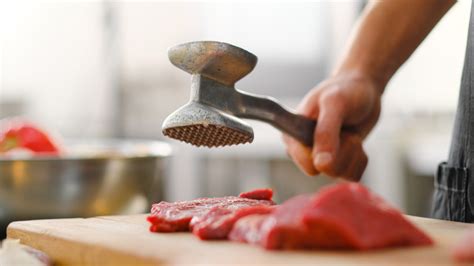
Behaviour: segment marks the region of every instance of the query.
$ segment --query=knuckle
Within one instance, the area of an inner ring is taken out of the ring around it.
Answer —
[[[328,152],[332,154],[337,152],[338,146],[336,138],[337,138],[337,134],[333,134],[329,132],[324,132],[322,133],[317,135],[316,137],[314,146],[312,154],[314,156],[319,153],[324,152]]]
[[[328,104],[333,107],[339,107],[343,106],[347,103],[347,99],[344,93],[342,93],[340,89],[339,90],[337,86],[332,89],[327,90],[323,93],[321,95],[320,100],[323,104],[324,103]]]
[[[310,116],[314,113],[315,110],[319,108],[319,98],[321,91],[320,89],[313,89],[305,96],[296,109],[297,112],[303,115]]]
[[[364,153],[363,148],[363,141],[362,137],[358,134],[357,134],[350,132],[345,132],[343,131],[341,135],[341,137],[347,148],[355,151]]]

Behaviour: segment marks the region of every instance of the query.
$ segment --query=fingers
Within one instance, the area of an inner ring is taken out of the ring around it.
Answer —
[[[368,158],[364,150],[363,151],[362,139],[360,136],[353,134],[343,134],[342,141],[342,147],[339,152],[341,158],[345,158],[345,160],[337,160],[335,164],[336,164],[335,168],[343,169],[337,176],[348,180],[355,181],[359,181],[361,178],[365,170],[368,163]]]
[[[319,90],[312,90],[303,100],[298,108],[298,112],[303,115],[314,118],[318,120],[314,135],[314,146],[310,148],[303,145],[292,137],[284,135],[283,139],[287,147],[287,152],[301,171],[308,175],[313,176],[321,172],[329,176],[336,177],[340,177],[348,180],[359,181],[367,165],[368,160],[362,146],[362,138],[360,134],[341,132],[342,125],[347,115],[346,105],[344,99],[334,93],[323,93]]]
[[[314,144],[312,153],[313,165],[316,172],[321,172],[333,177],[340,177],[348,180],[359,181],[368,163],[368,159],[366,154],[363,149],[361,136],[355,133],[341,132],[342,127],[344,120],[347,116],[344,102],[342,98],[333,94],[327,94],[318,98],[319,102],[318,109],[318,120],[314,135]]]
[[[297,113],[301,114],[308,117],[316,119],[318,117],[319,111],[319,99],[321,90],[316,89],[311,91],[303,98],[303,99],[300,103],[297,108]]]
[[[290,136],[284,135],[283,138],[287,146],[287,151],[289,155],[293,160],[301,171],[310,176],[314,176],[322,172],[328,176],[337,177],[352,181],[359,181],[361,178],[365,170],[368,163],[368,157],[363,149],[361,136],[351,133],[342,133],[339,149],[337,151],[333,161],[327,165],[322,169],[317,168],[313,163],[313,159],[310,148],[306,147]]]
[[[338,152],[340,143],[341,131],[344,115],[344,109],[340,99],[328,95],[328,96],[320,99],[318,120],[314,135],[313,162],[315,168],[322,172],[328,172],[333,164]]]
[[[343,133],[341,136],[341,142],[340,147],[336,154],[335,160],[330,163],[323,169],[315,168],[328,175],[334,177],[338,177],[353,181],[359,181],[367,165],[368,161],[367,155],[363,149],[362,142],[362,138],[356,134],[350,133]]]
[[[287,153],[293,160],[300,170],[304,172],[306,175],[313,176],[318,174],[319,172],[314,168],[312,160],[311,152],[311,148],[307,147],[303,145],[298,141],[287,135],[283,135],[283,139],[287,147]]]
[[[319,174],[319,171],[316,170],[313,164],[312,151],[312,147],[307,147],[302,144],[298,141],[291,137],[287,135],[283,135],[283,139],[286,145],[288,154],[292,159],[301,171],[303,171],[306,175],[313,176]],[[313,90],[306,95],[298,107],[297,110],[298,113],[308,117],[316,118],[318,116],[319,108],[318,98],[319,98],[319,90]]]

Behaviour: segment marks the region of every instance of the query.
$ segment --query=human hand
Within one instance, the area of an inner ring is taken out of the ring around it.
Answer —
[[[339,177],[355,181],[360,179],[367,165],[368,159],[362,145],[364,139],[376,124],[380,113],[380,101],[383,88],[367,76],[356,73],[343,73],[334,76],[324,81],[306,95],[300,104],[297,110],[299,114],[317,120],[314,136],[314,147],[307,147],[288,135],[284,135],[284,140],[289,155],[302,171],[309,175],[315,175],[319,173],[323,173],[333,177]],[[340,131],[343,126],[350,129]]]

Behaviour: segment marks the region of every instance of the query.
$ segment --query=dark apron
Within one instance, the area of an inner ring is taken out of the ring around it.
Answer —
[[[460,91],[448,161],[440,164],[436,173],[435,180],[435,190],[433,198],[433,217],[441,219],[463,222],[474,222],[474,114],[474,87],[474,66],[474,10],[471,6],[471,15],[468,36],[468,41],[466,51]]]

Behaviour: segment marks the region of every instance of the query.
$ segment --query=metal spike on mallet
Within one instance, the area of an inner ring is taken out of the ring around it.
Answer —
[[[248,51],[226,43],[210,41],[186,43],[170,48],[168,54],[172,64],[192,75],[191,92],[191,98],[188,103],[168,116],[163,123],[162,130],[164,135],[197,146],[216,147],[253,142],[254,134],[252,128],[239,118],[245,118],[258,120],[266,122],[286,133],[308,146],[312,146],[313,140],[313,134],[316,122],[303,116],[295,114],[281,106],[277,101],[270,97],[254,95],[235,89],[235,83],[253,70],[257,62],[257,57]]]

